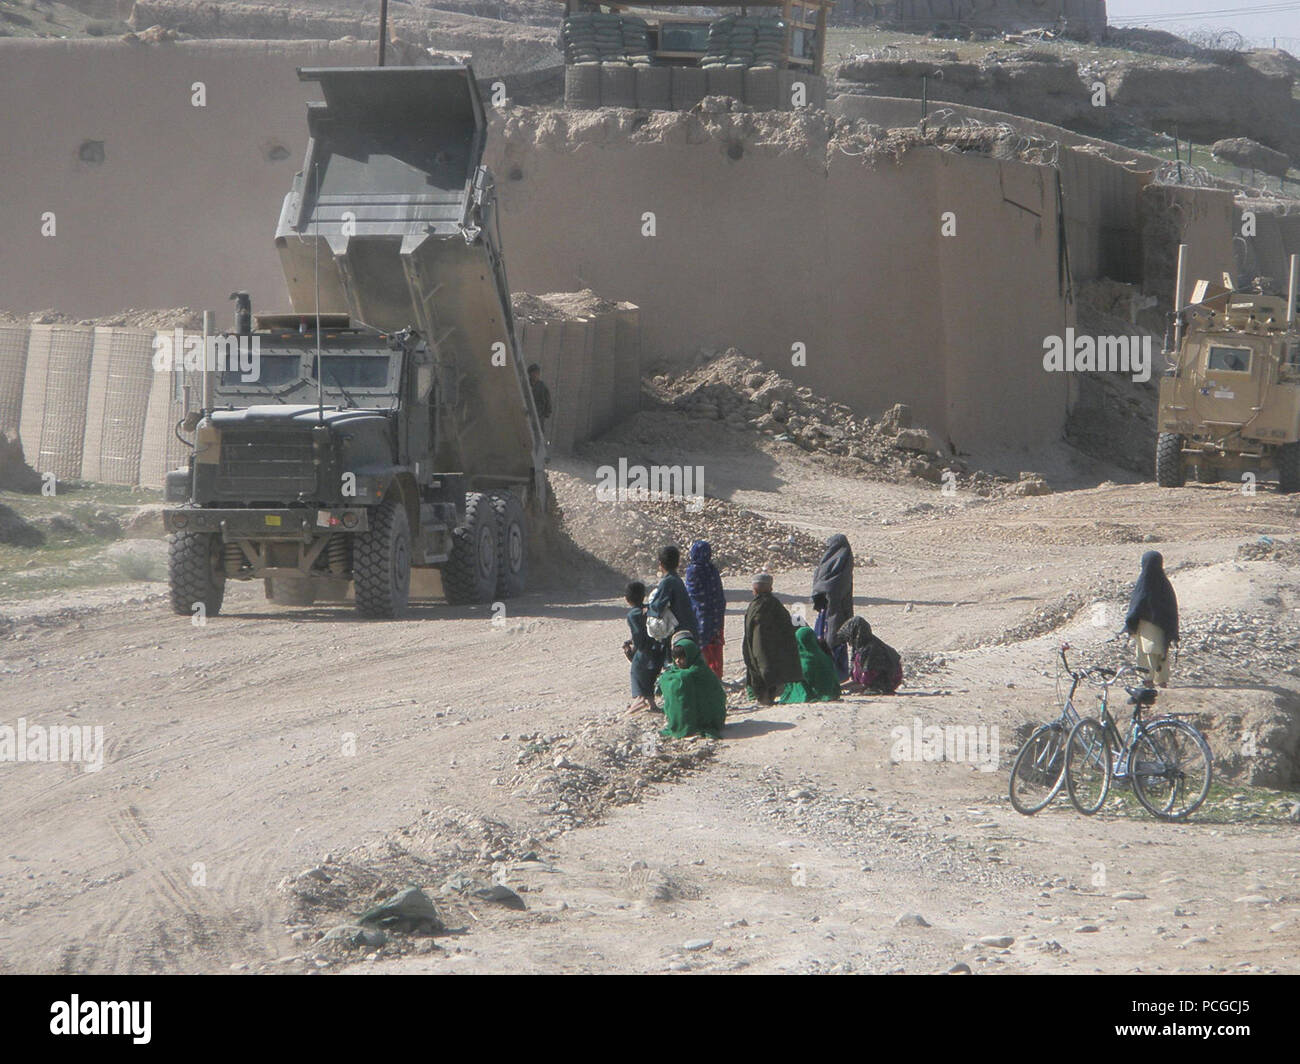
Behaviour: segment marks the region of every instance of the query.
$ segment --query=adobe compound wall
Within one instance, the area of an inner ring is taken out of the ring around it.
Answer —
[[[874,143],[855,126],[806,111],[790,115],[605,111],[576,114],[511,108],[494,117],[487,158],[497,175],[507,266],[516,291],[589,289],[639,305],[645,361],[689,359],[702,347],[737,346],[812,387],[872,414],[895,402],[910,402],[920,420],[964,450],[1008,442],[1029,448],[1058,437],[1065,418],[1066,383],[1041,371],[1043,336],[1061,333],[1070,316],[1061,285],[1055,170],[1011,158],[991,159],[987,145]],[[20,148],[0,156],[0,206],[7,241],[0,248],[0,300],[15,310],[53,307],[76,316],[110,313],[126,307],[207,306],[228,323],[230,291],[248,288],[258,310],[287,303],[271,236],[282,200],[305,149],[305,105],[315,87],[297,82],[294,67],[370,63],[370,46],[358,43],[209,41],[150,44],[113,41],[0,42],[0,142]],[[193,107],[193,83],[204,83],[206,107]],[[44,211],[55,214],[55,235],[42,234]]]

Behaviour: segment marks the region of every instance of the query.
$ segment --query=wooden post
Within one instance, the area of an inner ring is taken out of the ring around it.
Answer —
[[[378,65],[382,67],[385,65],[385,55],[387,35],[388,0],[380,0],[380,17],[379,32]]]

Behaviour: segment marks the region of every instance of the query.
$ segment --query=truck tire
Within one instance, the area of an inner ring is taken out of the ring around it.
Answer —
[[[1160,433],[1158,436],[1155,459],[1155,471],[1157,484],[1162,487],[1183,487],[1185,483],[1185,472],[1182,459],[1182,437],[1174,433]]]
[[[490,496],[483,493],[466,493],[466,517],[464,525],[454,530],[452,550],[441,571],[445,597],[450,604],[457,605],[491,602],[497,590],[499,549],[496,512]]]
[[[400,501],[389,499],[384,502],[375,513],[368,531],[355,536],[353,547],[353,573],[356,609],[364,617],[390,619],[402,615],[407,608],[410,587],[411,557],[409,524],[405,508]]]
[[[169,542],[169,578],[171,603],[174,614],[193,617],[195,604],[202,604],[205,616],[216,616],[222,607],[226,580],[223,566],[221,536],[217,533],[191,532],[176,532],[171,535]]]
[[[1280,492],[1288,494],[1300,491],[1300,442],[1294,442],[1279,446],[1276,462]]]
[[[315,587],[310,579],[286,578],[264,578],[265,599],[279,605],[294,606],[312,606],[316,599]]]
[[[518,496],[514,492],[504,491],[492,494],[491,501],[496,518],[498,533],[498,567],[496,594],[499,598],[509,598],[523,593],[526,587],[528,542],[526,517],[523,506]]]

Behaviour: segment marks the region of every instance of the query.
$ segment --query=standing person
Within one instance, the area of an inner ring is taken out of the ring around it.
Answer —
[[[718,568],[711,562],[711,546],[706,540],[696,540],[691,547],[684,581],[692,606],[700,627],[698,633],[704,661],[721,680],[723,667],[724,630],[726,606],[725,594]]]
[[[672,640],[672,666],[664,671],[659,680],[667,726],[659,733],[666,737],[682,738],[698,734],[721,739],[726,716],[726,695],[720,679],[704,663],[698,646],[688,632],[679,632]]]
[[[893,694],[902,683],[903,677],[901,657],[897,651],[874,634],[865,618],[854,616],[841,625],[836,637],[838,643],[849,646],[852,665],[851,677],[854,683],[860,685],[866,693]]]
[[[680,561],[680,549],[675,545],[670,544],[661,548],[658,554],[660,581],[651,597],[648,607],[648,618],[663,618],[667,609],[671,611],[674,621],[669,637],[678,631],[687,630],[698,643],[699,623],[693,609],[686,586],[677,572]]]
[[[798,703],[839,700],[841,695],[840,683],[832,657],[826,651],[812,628],[804,624],[795,631],[803,675],[801,681],[790,684],[780,699],[780,703]]]
[[[1169,646],[1179,642],[1179,623],[1177,599],[1172,585],[1163,569],[1163,556],[1153,550],[1143,553],[1140,574],[1131,596],[1124,628],[1137,641],[1137,664],[1150,670],[1149,682],[1165,688],[1169,679]]]
[[[626,617],[632,637],[624,643],[624,651],[630,662],[631,692],[634,700],[628,707],[630,711],[643,710],[655,711],[657,707],[654,700],[655,682],[663,666],[663,645],[649,637],[646,628],[645,585],[639,581],[633,581],[625,588],[625,597],[630,609]]]
[[[840,626],[853,615],[853,575],[854,561],[851,546],[844,534],[836,534],[827,539],[824,556],[814,571],[812,586],[813,605],[817,615],[814,627],[816,636],[832,649],[832,654],[841,682],[850,676],[851,664],[845,644],[835,642]]]
[[[527,370],[529,383],[538,417],[544,434],[547,422],[550,418],[552,413],[551,399],[548,387],[541,379],[541,370],[539,364],[534,363],[529,365]]]
[[[801,681],[803,676],[794,626],[789,613],[772,592],[773,580],[770,574],[763,573],[755,577],[752,584],[754,596],[746,611],[744,623],[743,655],[746,666],[746,681],[753,697],[762,705],[770,705],[783,695],[787,684]]]

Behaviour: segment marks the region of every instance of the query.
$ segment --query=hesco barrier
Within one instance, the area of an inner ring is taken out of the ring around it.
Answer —
[[[40,473],[53,472],[58,478],[160,487],[166,471],[184,464],[189,451],[173,432],[184,413],[184,388],[189,385],[193,407],[199,406],[202,382],[198,372],[154,372],[154,337],[173,332],[126,328],[62,325],[0,326],[0,431],[19,430],[28,462]],[[526,361],[539,363],[553,398],[554,414],[547,433],[553,448],[561,452],[606,429],[638,406],[640,382],[640,333],[638,308],[625,302],[613,310],[569,319],[520,322],[521,348]]]
[[[573,317],[546,317],[539,313],[517,320],[524,362],[538,364],[552,397],[553,415],[545,430],[550,449],[564,454],[576,444],[604,432],[638,407],[641,380],[639,308],[624,302],[615,309]]]
[[[565,72],[565,106],[575,109],[592,109],[601,107],[688,110],[709,94],[734,98],[754,110],[790,110],[798,106],[795,86],[802,86],[802,105],[821,108],[826,104],[826,82],[824,77],[793,70],[770,67],[734,68],[662,67],[640,64],[586,62],[567,66]]]

